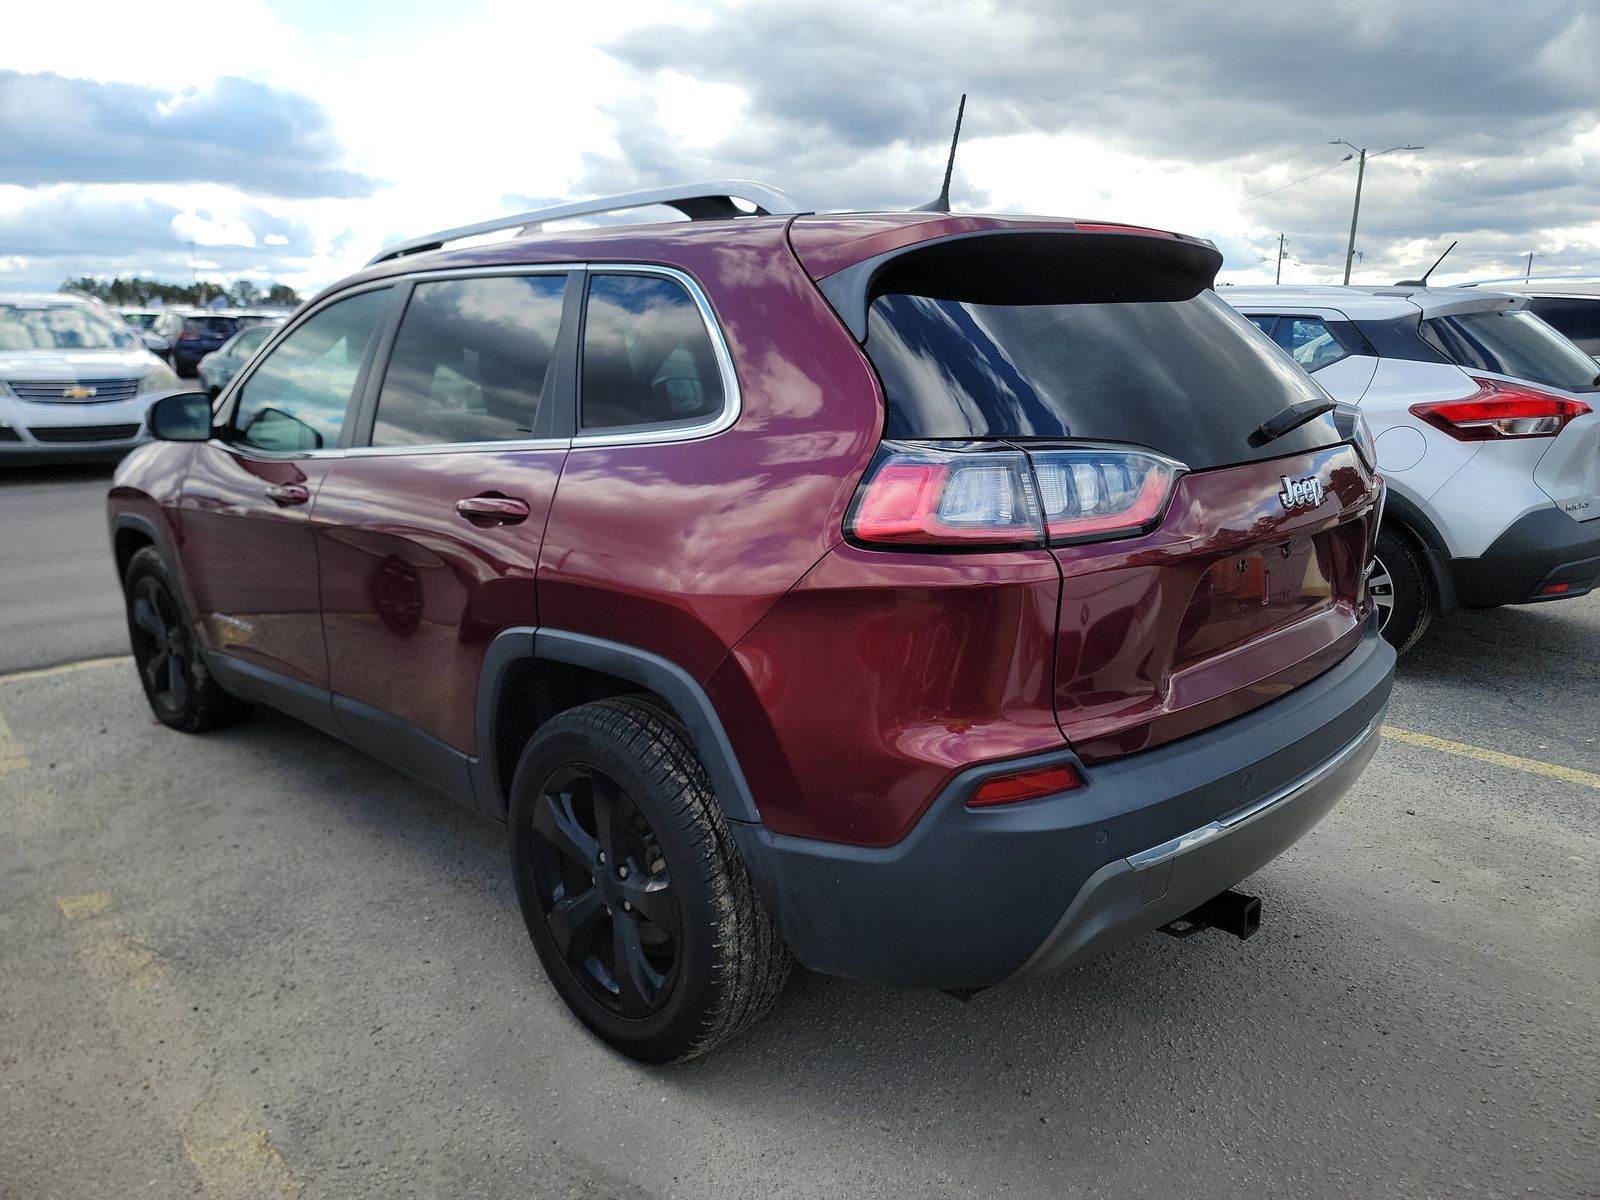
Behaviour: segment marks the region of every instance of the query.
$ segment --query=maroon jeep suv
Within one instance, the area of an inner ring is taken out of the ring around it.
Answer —
[[[587,1027],[630,1056],[661,1063],[703,1053],[769,1009],[795,960],[817,971],[895,985],[963,991],[1038,976],[1155,929],[1253,931],[1260,902],[1230,890],[1322,819],[1374,753],[1394,666],[1364,583],[1384,493],[1364,428],[1212,292],[1221,257],[1209,242],[1151,229],[1045,218],[937,213],[802,214],[771,189],[723,184],[613,198],[610,208],[663,200],[691,219],[550,233],[541,222],[607,206],[568,206],[415,239],[304,305],[220,395],[177,394],[152,409],[153,443],[124,460],[109,494],[110,518],[136,664],[156,717],[180,731],[215,728],[264,703],[350,743],[507,825],[516,886],[531,938],[557,991]],[[447,249],[445,243],[517,226],[512,240]]]

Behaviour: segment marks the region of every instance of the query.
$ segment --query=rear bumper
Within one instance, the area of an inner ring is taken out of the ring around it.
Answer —
[[[1553,507],[1528,513],[1509,526],[1479,558],[1450,560],[1449,567],[1459,602],[1464,607],[1489,607],[1585,595],[1600,584],[1600,518],[1579,522]],[[1567,589],[1542,595],[1544,588],[1565,583]]]
[[[1374,752],[1392,681],[1394,651],[1370,627],[1357,649],[1324,675],[1249,714],[1196,735],[1126,758],[1081,768],[1086,786],[1061,795],[996,809],[968,810],[965,795],[1001,763],[962,773],[940,796],[909,835],[893,847],[865,848],[774,835],[754,825],[734,831],[758,885],[798,960],[814,970],[898,986],[970,988],[1044,974],[1173,920],[1257,870],[1315,825],[1349,787]],[[1064,752],[1003,764],[1006,769],[1076,760]]]

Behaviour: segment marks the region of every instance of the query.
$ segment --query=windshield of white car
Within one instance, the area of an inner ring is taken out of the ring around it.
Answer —
[[[1530,312],[1516,310],[1495,310],[1462,313],[1423,320],[1423,334],[1459,366],[1486,370],[1574,392],[1593,392],[1598,384],[1594,360]]]
[[[52,304],[0,303],[0,351],[107,349],[135,349],[141,344],[137,336],[120,320],[83,304]]]

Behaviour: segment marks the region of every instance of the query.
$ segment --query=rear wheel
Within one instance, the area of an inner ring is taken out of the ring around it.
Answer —
[[[563,712],[541,727],[522,755],[513,780],[509,826],[515,884],[529,933],[552,983],[579,1020],[612,1046],[641,1062],[666,1063],[691,1058],[734,1036],[769,1010],[787,978],[790,958],[750,882],[704,772],[681,726],[655,705],[630,698],[598,701]]]
[[[142,685],[154,715],[167,726],[187,732],[198,732],[236,722],[250,711],[248,705],[225,692],[209,673],[177,596],[177,590],[157,550],[147,546],[133,555],[123,580],[131,647]]]
[[[1437,603],[1432,582],[1419,553],[1404,534],[1386,528],[1378,535],[1371,572],[1367,580],[1368,591],[1380,613],[1380,633],[1403,655],[1422,637],[1435,613]]]

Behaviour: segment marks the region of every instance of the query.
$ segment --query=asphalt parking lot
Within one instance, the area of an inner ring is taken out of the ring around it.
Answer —
[[[1039,983],[984,992],[968,1003],[799,974],[774,1017],[720,1053],[676,1070],[643,1069],[584,1036],[544,980],[517,915],[501,830],[338,743],[271,713],[207,738],[184,738],[152,721],[123,648],[100,506],[105,474],[45,471],[0,479],[0,1165],[0,1197],[276,1197],[1227,1196],[1600,1197],[1600,598],[1449,617],[1403,662],[1384,746],[1355,789],[1320,828],[1246,886],[1265,899],[1265,925],[1254,940],[1149,938]]]

